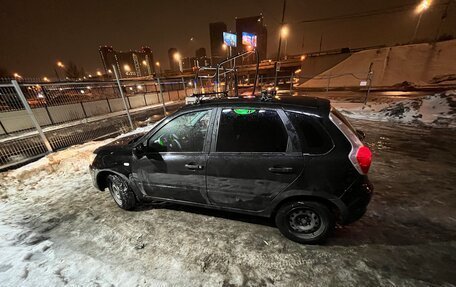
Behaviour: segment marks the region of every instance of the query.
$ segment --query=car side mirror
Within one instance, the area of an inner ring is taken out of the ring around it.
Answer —
[[[364,140],[366,135],[365,134],[362,130],[357,129],[356,132],[357,135],[360,140]]]
[[[141,158],[145,155],[146,151],[146,148],[142,143],[133,148],[133,153],[137,158]]]

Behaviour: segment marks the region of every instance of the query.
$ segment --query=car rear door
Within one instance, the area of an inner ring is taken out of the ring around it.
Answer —
[[[303,170],[305,164],[303,155],[298,150],[299,143],[296,135],[291,131],[292,127],[287,121],[285,113],[280,109],[252,107],[242,107],[238,108],[227,107],[218,109],[207,164],[207,194],[211,203],[218,206],[242,209],[253,211],[260,211],[266,208],[271,200],[278,194],[290,186]]]

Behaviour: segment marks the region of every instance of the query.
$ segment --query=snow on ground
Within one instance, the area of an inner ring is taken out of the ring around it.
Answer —
[[[410,124],[437,127],[443,127],[456,128],[456,90],[441,93],[420,98],[407,100],[390,102],[368,102],[366,106],[359,103],[353,103],[332,101],[332,105],[334,106],[347,116],[356,119],[364,119],[378,121],[389,121],[398,122],[404,124]]]
[[[156,206],[146,205],[132,212],[123,211],[116,206],[108,192],[98,192],[92,185],[88,167],[92,151],[111,140],[87,143],[56,152],[26,166],[0,174],[0,286],[285,286],[456,286],[456,277],[452,269],[456,264],[456,174],[454,168],[456,153],[454,149],[455,135],[447,129],[432,130],[400,126],[384,123],[355,121],[355,126],[367,132],[367,140],[374,153],[374,163],[369,174],[377,191],[367,213],[361,221],[347,227],[339,227],[327,244],[320,246],[305,246],[290,241],[283,237],[269,220],[173,205]]]

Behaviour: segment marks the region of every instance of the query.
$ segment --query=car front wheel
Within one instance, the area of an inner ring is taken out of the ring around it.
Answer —
[[[126,210],[130,210],[134,208],[136,204],[136,198],[127,181],[117,175],[108,175],[107,181],[108,179],[108,186],[110,193],[117,205],[121,208]]]
[[[306,244],[314,244],[319,243],[325,240],[334,228],[335,224],[334,216],[328,207],[321,203],[308,201],[294,201],[285,204],[280,207],[276,215],[275,221],[277,226],[283,235],[296,242]]]

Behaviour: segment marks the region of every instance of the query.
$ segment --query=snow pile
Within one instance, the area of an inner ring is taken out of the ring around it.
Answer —
[[[372,120],[383,121],[393,121],[405,124],[424,125],[424,126],[439,127],[456,128],[456,90],[438,94],[432,95],[417,99],[401,101],[392,103],[368,103],[365,107],[361,104],[347,103],[334,103],[332,104],[347,116],[352,118]]]

